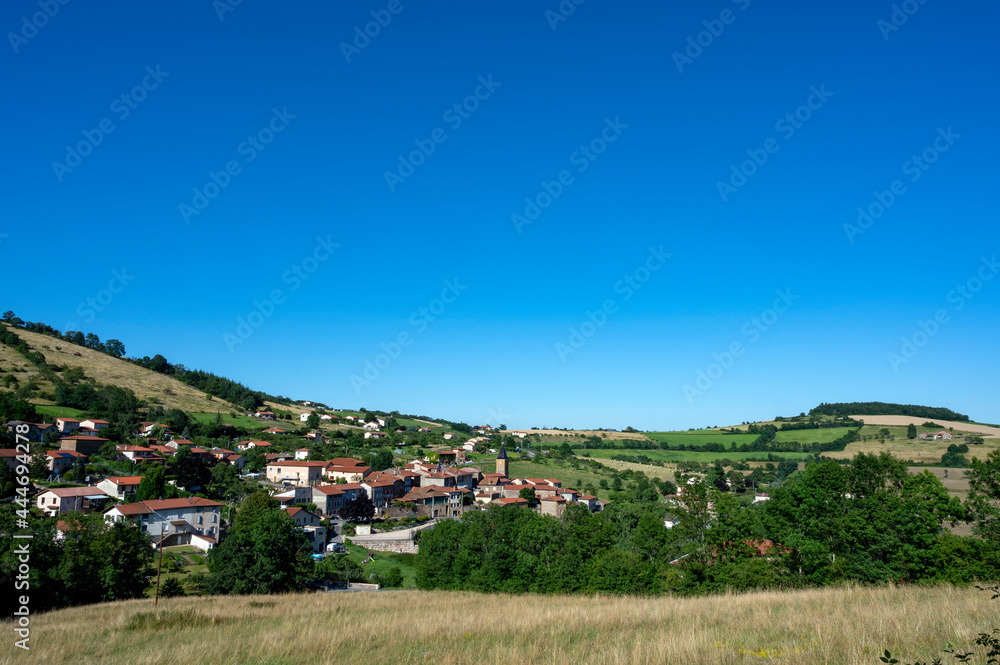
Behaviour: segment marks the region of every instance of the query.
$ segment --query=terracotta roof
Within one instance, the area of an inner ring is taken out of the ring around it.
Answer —
[[[60,441],[78,440],[87,441],[103,441],[105,442],[109,440],[101,437],[86,435],[70,435],[72,436],[62,437]]]
[[[65,458],[85,458],[86,456],[76,451],[56,450],[50,450],[45,452],[49,456],[54,458],[58,457]],[[5,450],[0,450],[0,457],[7,456],[2,453],[8,452]]]
[[[111,482],[116,485],[136,485],[140,483],[143,477],[144,476],[129,476],[125,477],[111,477],[104,479]]]
[[[41,494],[52,493],[61,498],[80,496],[102,495],[105,497],[110,498],[105,492],[95,487],[75,487],[71,488],[55,488],[47,490]]]

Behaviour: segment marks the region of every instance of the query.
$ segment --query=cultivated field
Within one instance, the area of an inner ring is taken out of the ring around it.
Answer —
[[[964,443],[963,439],[957,437],[952,441],[937,441],[909,440],[904,437],[886,441],[882,443],[877,439],[856,442],[849,444],[844,451],[832,451],[821,453],[825,457],[848,459],[852,458],[859,453],[875,453],[888,452],[901,460],[925,463],[940,463],[942,455],[946,452],[949,445]],[[963,454],[968,458],[974,457],[984,458],[993,450],[1000,447],[1000,440],[994,439],[985,439],[985,443],[981,445],[969,445],[969,452]]]
[[[976,634],[1000,625],[1000,603],[980,591],[947,587],[845,588],[691,598],[664,598],[535,596],[511,597],[452,592],[331,593],[304,595],[162,599],[157,610],[150,599],[84,606],[31,617],[31,652],[14,648],[11,633],[0,648],[0,664],[41,663],[48,665],[312,665],[319,663],[467,664],[644,665],[651,663],[743,664],[765,662],[875,665],[886,647],[901,659],[929,659],[950,641],[961,650],[971,650]]]
[[[707,443],[721,443],[728,447],[734,441],[738,446],[745,443],[749,444],[759,437],[755,434],[734,434],[724,433],[717,430],[696,430],[694,431],[660,432],[647,432],[648,438],[659,443],[666,443],[671,446],[686,445],[703,445]]]
[[[519,432],[523,432],[529,435],[539,435],[543,437],[570,438],[572,437],[581,438],[596,436],[610,440],[648,440],[645,434],[637,432],[614,432],[591,430],[566,430],[540,429],[531,429],[529,430],[509,430],[508,433],[515,434]]]
[[[706,463],[712,463],[720,459],[741,460],[752,458],[766,460],[769,454],[773,457],[775,462],[783,460],[803,461],[808,455],[804,453],[766,452],[714,452],[670,450],[606,449],[589,449],[585,450],[574,451],[577,455],[596,458],[607,463],[614,455],[644,455],[651,459],[674,464],[687,461]]]
[[[849,416],[854,420],[864,420],[866,425],[892,425],[905,427],[911,423],[919,427],[924,422],[934,422],[942,429],[954,428],[956,431],[977,433],[987,437],[1000,438],[1000,427],[967,423],[967,422],[936,419],[919,418],[907,416],[873,416]]]

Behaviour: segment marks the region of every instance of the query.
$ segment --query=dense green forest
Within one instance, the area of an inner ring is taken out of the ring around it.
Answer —
[[[855,415],[893,415],[910,416],[915,418],[936,419],[960,421],[966,421],[970,420],[969,416],[957,413],[944,407],[934,407],[877,402],[853,402],[849,403],[823,403],[809,411],[810,415],[844,416]]]

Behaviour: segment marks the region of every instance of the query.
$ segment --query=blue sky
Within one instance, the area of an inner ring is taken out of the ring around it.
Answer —
[[[370,1],[341,3],[199,2],[98,5],[15,0],[3,6],[5,117],[2,307],[27,319],[122,339],[129,355],[152,355],[222,374],[262,390],[349,408],[365,407],[520,427],[540,426],[668,429],[727,424],[799,413],[823,401],[889,401],[946,406],[997,423],[995,330],[1000,322],[996,208],[997,7],[980,3],[776,2],[619,3]]]

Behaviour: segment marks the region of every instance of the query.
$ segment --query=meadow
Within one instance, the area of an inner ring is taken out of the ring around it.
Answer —
[[[803,461],[809,456],[805,453],[767,452],[715,452],[668,450],[617,449],[613,450],[601,449],[587,449],[574,451],[579,456],[590,457],[601,460],[610,460],[616,455],[644,455],[650,459],[674,464],[687,461],[705,463],[713,463],[717,460],[723,459],[738,460],[752,459],[765,460],[770,454],[775,461],[782,460]]]
[[[878,665],[878,656],[887,648],[901,659],[930,659],[950,642],[962,650],[972,650],[976,635],[1000,625],[1000,603],[981,591],[943,586],[844,587],[701,597],[499,596],[460,592],[324,593],[272,596],[191,597],[161,599],[159,609],[148,599],[90,605],[31,616],[31,651],[14,648],[10,636],[0,648],[0,664],[43,663],[50,665],[300,665],[335,662],[458,665],[462,664],[643,665],[650,663],[754,664],[769,661],[791,664]]]

